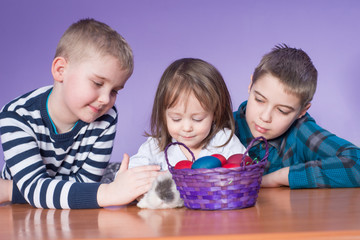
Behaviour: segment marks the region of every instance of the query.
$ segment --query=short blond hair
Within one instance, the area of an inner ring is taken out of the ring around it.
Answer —
[[[82,19],[77,22],[72,24],[65,32],[61,38],[57,46],[55,57],[63,57],[69,61],[80,61],[89,55],[89,50],[93,50],[101,56],[112,56],[118,59],[122,70],[126,70],[128,73],[128,77],[132,74],[134,67],[134,62],[132,49],[122,36],[106,24],[92,19]]]

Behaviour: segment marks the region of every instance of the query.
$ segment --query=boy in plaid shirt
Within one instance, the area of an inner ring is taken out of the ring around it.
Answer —
[[[262,187],[269,187],[288,186],[293,189],[300,188],[321,188],[360,187],[360,149],[353,144],[321,128],[307,112],[311,105],[311,101],[315,92],[317,83],[317,71],[308,55],[303,50],[289,47],[285,45],[275,46],[272,51],[264,56],[254,72],[249,87],[249,97],[247,101],[243,102],[234,114],[236,125],[236,133],[243,145],[247,147],[251,140],[256,137],[263,136],[269,141],[269,156],[262,182]],[[254,158],[264,156],[265,148],[263,142],[257,142],[248,153]]]

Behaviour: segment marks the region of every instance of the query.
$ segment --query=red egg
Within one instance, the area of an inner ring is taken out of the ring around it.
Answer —
[[[240,164],[231,163],[227,163],[222,166],[224,168],[231,168],[240,167]]]
[[[183,161],[179,161],[178,164],[177,162],[174,168],[177,169],[182,169],[191,168],[191,167],[193,163],[192,161],[186,160],[181,160]]]
[[[217,158],[220,160],[222,166],[223,165],[227,163],[227,162],[226,158],[222,155],[220,154],[212,154],[214,155],[210,155]]]
[[[231,156],[230,156],[227,161],[227,163],[241,164],[243,156],[243,154],[235,154]],[[251,165],[253,162],[252,158],[250,158],[250,157],[246,155],[244,161],[245,166],[247,165]]]
[[[227,164],[228,163],[240,164],[242,160],[243,154],[233,154],[235,155],[231,155],[227,160]]]

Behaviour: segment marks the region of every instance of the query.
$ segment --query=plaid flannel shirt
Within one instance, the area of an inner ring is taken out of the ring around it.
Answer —
[[[264,174],[267,174],[288,166],[290,167],[288,179],[290,188],[294,189],[299,188],[327,188],[350,187],[360,187],[360,148],[349,142],[325,130],[316,124],[315,120],[307,113],[303,117],[295,121],[283,135],[275,139],[269,140],[269,155]],[[236,125],[236,134],[244,146],[247,147],[253,137],[247,124],[245,115],[247,100],[240,105],[238,111],[234,112],[234,116]],[[257,157],[260,158],[265,155],[265,148],[264,143],[258,142],[249,150],[249,155],[253,158]]]

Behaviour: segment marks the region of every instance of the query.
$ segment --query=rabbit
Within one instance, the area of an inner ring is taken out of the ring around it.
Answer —
[[[140,208],[159,209],[174,208],[183,207],[184,203],[180,196],[180,194],[176,187],[176,185],[171,174],[168,170],[167,172],[163,174],[158,176],[154,181],[150,190],[138,201],[137,206]]]

